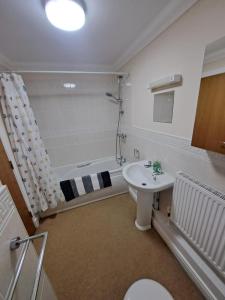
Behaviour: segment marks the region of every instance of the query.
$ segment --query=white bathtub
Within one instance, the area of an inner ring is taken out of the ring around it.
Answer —
[[[122,167],[118,165],[113,157],[112,157],[81,163],[74,165],[70,165],[54,168],[60,182],[61,181],[74,178],[79,176],[83,176],[104,171],[109,171],[111,177],[112,185],[111,187],[106,188],[84,195],[77,198],[73,200],[69,201],[62,202],[58,204],[57,208],[48,210],[40,215],[43,217],[64,211],[73,208],[87,204],[93,202],[105,199],[112,196],[128,192],[128,187],[122,175]]]

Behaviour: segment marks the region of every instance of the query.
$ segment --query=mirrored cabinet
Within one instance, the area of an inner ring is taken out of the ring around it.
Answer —
[[[211,44],[206,48],[201,81],[197,108],[192,141],[193,146],[216,152],[225,154],[225,38],[224,38]]]

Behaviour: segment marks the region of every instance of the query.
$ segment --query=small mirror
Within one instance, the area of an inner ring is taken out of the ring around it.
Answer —
[[[154,102],[153,117],[153,121],[155,122],[168,123],[172,123],[173,114],[174,98],[174,91],[168,91],[170,92],[166,92],[157,94],[154,95]]]
[[[192,145],[201,148],[208,150],[225,154],[225,37],[224,37],[210,44],[206,47],[201,80],[194,129],[192,139]]]

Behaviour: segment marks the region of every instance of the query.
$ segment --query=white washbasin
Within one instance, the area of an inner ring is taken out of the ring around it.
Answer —
[[[137,190],[137,216],[135,222],[136,227],[140,230],[147,230],[151,228],[152,209],[154,197],[154,192],[159,192],[168,188],[173,187],[175,180],[172,176],[165,172],[159,175],[155,175],[152,167],[146,167],[146,161],[140,161],[138,162],[130,163],[123,168],[123,176],[127,183],[132,187]]]
[[[136,162],[129,164],[123,168],[123,176],[129,185],[138,190],[140,190],[148,192],[158,192],[173,186],[175,180],[172,176],[165,172],[162,174],[154,176],[153,173],[153,169],[152,167],[148,168],[145,167],[146,161],[138,161],[140,162]]]

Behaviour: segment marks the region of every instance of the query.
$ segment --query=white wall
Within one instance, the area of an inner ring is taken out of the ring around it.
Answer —
[[[221,59],[219,59],[212,62],[206,63],[205,63],[203,67],[203,77],[204,75],[208,76],[214,74],[212,75],[223,73],[225,73],[225,58]]]
[[[201,0],[155,40],[130,61],[122,70],[130,73],[130,77],[131,87],[126,87],[124,93],[124,97],[128,99],[126,102],[126,122],[124,125],[129,133],[127,142],[126,155],[132,159],[133,149],[135,147],[140,148],[141,152],[143,158],[152,159],[161,159],[164,168],[173,173],[181,169],[199,178],[203,181],[220,189],[225,191],[225,157],[192,147],[190,146],[197,102],[201,74],[205,47],[207,44],[225,35],[225,20],[224,16],[225,8],[225,0]],[[175,73],[181,73],[183,76],[183,86],[175,88],[174,116],[172,124],[153,123],[153,94],[147,88],[150,82]]]
[[[0,300],[6,299],[6,295],[9,288],[10,284],[14,277],[17,264],[21,258],[23,246],[19,247],[17,250],[11,251],[9,247],[10,240],[20,235],[22,239],[28,236],[28,234],[24,226],[6,186],[0,186],[0,271]],[[32,293],[34,281],[36,273],[37,263],[37,254],[32,243],[30,243],[17,285],[15,291],[13,299],[30,299]],[[44,268],[42,271],[38,290],[37,299],[48,300],[56,300],[56,295],[46,274]]]
[[[31,104],[40,129],[41,134],[49,153],[53,166],[60,166],[114,155],[115,149],[115,133],[118,111],[118,107],[107,99],[104,92],[116,90],[117,85],[115,80],[112,76],[104,75],[29,75],[23,76],[27,87]],[[75,82],[77,85],[76,89],[68,91],[63,88],[63,82]]]
[[[208,0],[201,0],[182,17],[141,52],[122,69],[131,73],[132,83],[132,124],[139,127],[146,128],[188,138],[191,138],[195,114],[197,100],[205,46],[209,43],[225,35],[225,17],[224,19],[225,4],[225,0],[218,0],[214,1]],[[173,125],[153,123],[152,119],[153,95],[147,89],[148,84],[153,81],[174,73],[181,73],[185,79],[182,87],[176,89],[175,102]]]

